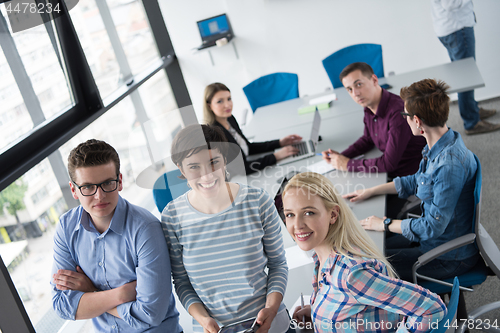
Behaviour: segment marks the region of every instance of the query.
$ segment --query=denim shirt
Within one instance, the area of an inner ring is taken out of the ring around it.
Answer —
[[[426,145],[422,151],[423,158],[416,174],[394,179],[395,186],[400,198],[406,198],[411,195],[415,195],[421,199],[422,216],[418,218],[406,219],[401,222],[402,235],[411,241],[420,242],[420,251],[426,252],[446,242],[469,233],[473,232],[474,197],[475,181],[477,166],[473,153],[467,149],[459,133],[449,129],[436,143],[431,149]],[[463,260],[476,254],[477,250],[474,243],[446,253],[438,259],[445,260]]]

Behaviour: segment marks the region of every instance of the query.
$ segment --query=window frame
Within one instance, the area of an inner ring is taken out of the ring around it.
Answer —
[[[59,0],[64,14],[51,21],[45,16],[45,26],[53,45],[59,48],[59,61],[64,62],[68,80],[75,104],[54,117],[43,121],[26,134],[0,151],[0,191],[1,191],[51,154],[71,138],[136,90],[159,71],[164,69],[179,109],[192,104],[189,94],[162,15],[158,0],[141,0],[148,21],[161,58],[133,77],[133,81],[129,81],[103,100],[97,87],[69,14],[62,0]],[[0,328],[3,333],[15,332],[22,328],[30,332],[35,331],[2,259],[0,257],[0,294],[2,298],[0,305]],[[185,124],[197,122],[195,112],[187,113],[182,111],[181,116]]]

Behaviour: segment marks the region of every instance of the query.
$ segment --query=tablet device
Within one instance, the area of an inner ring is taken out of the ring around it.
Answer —
[[[387,90],[392,88],[392,86],[386,83],[384,84],[379,85],[382,87],[382,88]]]
[[[249,333],[256,332],[260,325],[257,324],[256,319],[255,317],[253,318],[246,319],[229,325],[222,326],[218,332],[219,333]]]

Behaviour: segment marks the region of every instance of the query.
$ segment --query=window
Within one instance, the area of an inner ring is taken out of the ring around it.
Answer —
[[[77,6],[69,12],[74,22],[88,62],[91,68],[102,98],[105,98],[125,82],[129,81],[133,75],[137,74],[153,61],[160,58],[141,1],[107,1],[85,0],[85,6]]]
[[[73,105],[73,98],[70,92],[69,85],[64,73],[65,69],[60,61],[56,50],[49,37],[47,30],[44,26],[39,26],[13,34],[8,23],[4,6],[0,6],[0,12],[4,17],[0,22],[0,31],[7,34],[7,38],[2,38],[0,57],[0,70],[2,77],[0,85],[0,122],[4,125],[8,125],[8,130],[0,133],[0,150],[22,136],[47,119],[52,117],[61,111]],[[28,82],[24,80],[25,75],[31,78]],[[4,52],[8,52],[7,57]]]
[[[4,263],[10,272],[10,276],[14,284],[32,323],[37,328],[37,332],[44,332],[43,324],[54,315],[51,305],[51,297],[49,280],[52,264],[52,236],[59,218],[67,209],[57,182],[49,161],[45,159],[26,174],[1,192],[0,193],[0,203],[3,194],[9,193],[8,205],[16,205],[18,209],[10,211],[4,208],[4,214],[0,218],[0,234],[3,244],[0,244],[0,254]]]

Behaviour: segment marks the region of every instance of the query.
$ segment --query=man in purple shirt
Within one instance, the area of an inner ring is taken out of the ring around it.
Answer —
[[[341,81],[355,102],[364,107],[364,134],[354,143],[341,153],[329,149],[323,152],[323,158],[337,170],[373,172],[386,172],[391,179],[398,176],[404,176],[416,173],[422,158],[421,152],[426,143],[423,138],[413,136],[411,130],[406,121],[400,114],[404,109],[404,103],[400,97],[385,90],[378,83],[378,79],[370,65],[362,62],[356,62],[345,67],[339,76]],[[369,151],[375,146],[384,153],[381,157],[370,159],[352,159]]]

